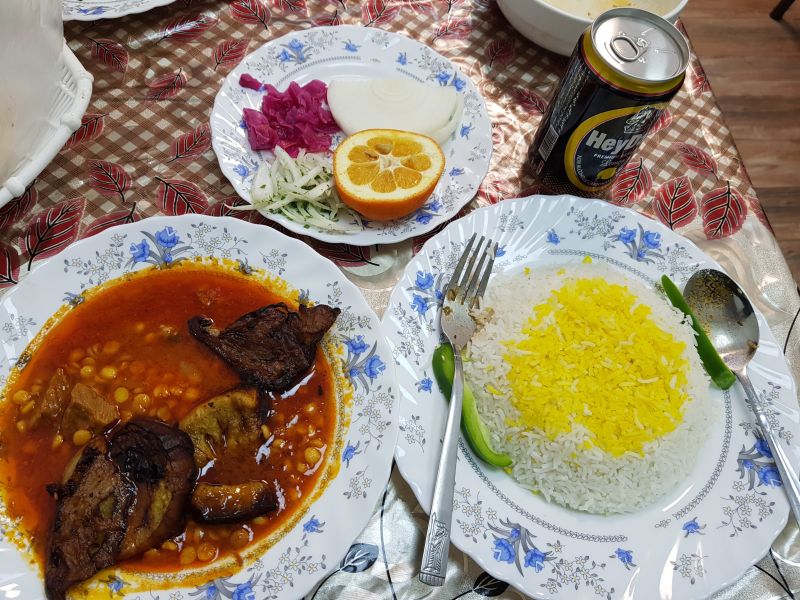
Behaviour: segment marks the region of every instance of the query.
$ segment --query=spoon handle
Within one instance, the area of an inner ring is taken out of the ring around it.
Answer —
[[[789,457],[780,443],[778,436],[774,432],[768,421],[756,391],[745,371],[735,371],[738,378],[748,398],[751,407],[755,415],[761,430],[772,454],[781,477],[782,484],[796,521],[800,524],[800,478]]]

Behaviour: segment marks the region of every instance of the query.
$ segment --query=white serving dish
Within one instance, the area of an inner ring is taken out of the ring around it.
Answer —
[[[45,118],[45,124],[29,148],[20,153],[19,161],[7,179],[0,183],[0,207],[24,192],[26,187],[32,182],[51,161],[68,140],[70,136],[81,124],[81,119],[88,105],[92,90],[93,77],[82,66],[64,41],[62,55],[59,86]],[[11,117],[9,121],[13,126],[15,118]]]
[[[556,7],[543,0],[497,0],[499,8],[511,25],[524,36],[543,48],[565,56],[571,54],[581,34],[591,23],[592,19],[585,15],[581,17],[577,10],[570,12]],[[665,11],[658,10],[658,6],[664,4],[668,6],[670,3],[652,0],[645,2],[633,3],[642,8],[650,8],[669,21],[674,23],[689,0],[679,0],[672,9]],[[571,0],[576,7],[587,4],[587,0]]]

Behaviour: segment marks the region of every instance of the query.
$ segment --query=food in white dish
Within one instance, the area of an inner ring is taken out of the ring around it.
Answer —
[[[677,4],[675,0],[562,0],[544,0],[549,4],[571,14],[581,17],[586,17],[593,19],[605,12],[614,8],[630,7],[643,9],[656,14],[663,15],[674,9]]]
[[[432,138],[441,145],[450,138],[460,122],[464,106],[463,97],[451,86],[438,86],[421,83],[408,78],[360,79],[333,79],[328,86],[327,101],[335,121],[348,136],[367,129],[394,129],[415,132]]]
[[[585,264],[499,277],[491,283],[481,307],[473,313],[480,326],[469,347],[464,372],[474,392],[479,414],[490,432],[493,448],[510,456],[514,462],[508,470],[518,483],[541,494],[545,499],[578,510],[602,514],[631,512],[648,505],[676,486],[690,474],[717,409],[707,397],[708,381],[695,348],[695,337],[691,324],[659,294],[607,267]]]

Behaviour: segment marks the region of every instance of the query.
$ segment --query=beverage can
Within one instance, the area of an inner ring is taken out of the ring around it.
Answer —
[[[598,198],[610,187],[619,171],[626,164],[682,85],[689,60],[689,47],[683,35],[669,22],[654,14],[636,8],[617,8],[600,15],[582,35],[540,125],[527,157],[532,173],[548,191]]]

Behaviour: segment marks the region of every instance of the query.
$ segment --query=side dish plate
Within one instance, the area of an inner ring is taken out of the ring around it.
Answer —
[[[281,280],[300,298],[341,308],[341,314],[327,336],[338,350],[328,359],[338,363],[334,369],[351,384],[336,388],[339,401],[352,385],[352,399],[336,433],[340,451],[333,459],[340,467],[318,498],[305,507],[279,540],[260,557],[247,561],[235,575],[206,583],[200,572],[193,579],[203,585],[162,590],[175,575],[147,577],[115,567],[100,573],[92,581],[90,598],[142,597],[164,600],[180,597],[227,598],[296,598],[305,594],[336,565],[368,521],[389,476],[397,430],[397,398],[393,363],[377,318],[357,288],[344,277],[337,267],[305,244],[271,229],[232,219],[185,215],[181,217],[157,217],[110,229],[73,245],[53,259],[42,263],[0,301],[0,385],[4,386],[9,372],[23,354],[25,348],[51,316],[63,306],[80,303],[83,291],[142,268],[163,268],[179,260],[225,260],[244,274]],[[39,569],[31,565],[13,543],[26,538],[9,516],[0,496],[0,579],[9,584],[7,593],[32,600],[45,598]]]
[[[398,242],[427,232],[451,218],[474,197],[488,169],[492,151],[491,125],[484,101],[470,79],[448,60],[427,46],[401,35],[377,29],[355,26],[317,27],[292,33],[270,41],[248,56],[228,74],[216,98],[210,121],[213,147],[223,172],[240,196],[250,202],[250,187],[257,168],[269,153],[252,151],[241,123],[243,108],[259,108],[262,94],[242,88],[238,83],[241,75],[247,73],[283,92],[292,80],[301,85],[315,79],[327,82],[336,77],[371,78],[409,77],[423,83],[453,87],[464,96],[465,106],[461,122],[454,135],[442,148],[446,158],[445,170],[435,190],[424,206],[405,218],[387,222],[368,222],[359,232],[328,232],[300,224],[267,212],[262,214],[292,231],[327,242],[342,242],[361,246]],[[334,143],[342,139],[341,133]]]
[[[708,433],[695,468],[681,486],[646,509],[631,514],[608,517],[575,512],[550,503],[517,485],[506,473],[480,462],[462,441],[459,449],[452,533],[452,541],[492,575],[537,598],[669,600],[706,598],[734,580],[765,555],[787,521],[788,507],[770,452],[754,435],[754,420],[738,385],[725,392],[709,387],[709,393],[719,408],[717,421]],[[448,404],[432,379],[431,354],[440,341],[438,323],[441,293],[467,240],[475,232],[492,237],[500,246],[495,272],[580,263],[587,255],[652,288],[663,273],[681,285],[699,268],[720,268],[719,264],[682,236],[639,214],[601,201],[564,196],[533,196],[482,208],[455,222],[429,240],[408,266],[393,293],[382,323],[397,364],[400,389],[400,431],[395,461],[425,510],[430,506]],[[762,314],[758,313],[762,339],[749,371],[771,421],[794,460],[799,458],[797,390],[784,358]]]

